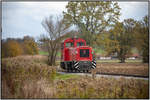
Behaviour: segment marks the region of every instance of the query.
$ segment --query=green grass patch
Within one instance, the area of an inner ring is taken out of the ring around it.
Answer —
[[[94,50],[96,54],[104,54],[105,52],[105,51],[99,48],[93,48],[93,50]]]
[[[141,62],[143,61],[139,59],[131,60],[127,59],[129,60],[126,60],[126,62]]]
[[[75,78],[80,77],[78,75],[74,75],[66,74],[61,74],[57,73],[55,79],[62,80],[70,79],[71,78]]]
[[[39,54],[42,55],[48,55],[48,52],[43,51],[39,51]]]
[[[95,62],[113,62],[117,63],[121,61],[117,59],[112,59],[114,60],[111,59],[109,60],[98,60]],[[131,60],[128,59],[124,62],[128,63],[129,62],[141,62],[143,61],[139,59]]]
[[[44,51],[39,51],[39,55],[48,55],[48,52]],[[58,50],[57,56],[60,57],[61,56],[61,52],[59,51]]]
[[[61,52],[59,51],[58,50],[57,57],[61,57]]]
[[[101,59],[103,60],[96,60],[96,62],[119,62],[119,60],[105,60]]]

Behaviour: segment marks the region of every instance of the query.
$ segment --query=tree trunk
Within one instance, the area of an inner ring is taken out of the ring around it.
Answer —
[[[49,54],[48,59],[48,63],[50,66],[54,65],[53,60],[54,59],[53,52],[52,52],[50,53]]]
[[[119,53],[118,57],[120,61],[120,63],[125,63],[125,54],[123,49],[121,48],[120,52]]]
[[[49,52],[48,60],[48,64],[51,66],[55,65],[56,63],[56,58],[58,50],[56,47],[54,51],[53,49],[52,52]]]
[[[121,56],[119,57],[120,63],[125,63],[125,56]]]
[[[52,66],[51,57],[49,54],[48,59],[48,65]]]
[[[146,49],[143,51],[142,57],[143,55],[142,61],[143,59],[143,63],[148,63],[149,61],[149,53],[148,48],[144,48]]]
[[[149,56],[144,56],[143,59],[143,63],[148,63],[149,61]]]
[[[120,61],[120,63],[125,63],[125,58],[121,58]]]

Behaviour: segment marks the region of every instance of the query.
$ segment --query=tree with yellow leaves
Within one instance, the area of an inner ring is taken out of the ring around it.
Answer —
[[[125,55],[130,54],[131,54],[131,50],[133,45],[134,38],[133,35],[134,37],[133,31],[134,33],[134,28],[136,23],[137,22],[132,19],[127,19],[122,22],[117,22],[113,29],[112,29],[107,33],[100,34],[99,39],[97,40],[100,45],[103,45],[105,50],[107,51],[108,55],[112,54],[117,53],[117,55],[121,63],[124,63],[127,56]]]
[[[25,36],[23,40],[24,42],[23,41],[24,53],[26,54],[28,54],[31,55],[29,54],[33,55],[38,54],[38,48],[37,44],[36,44],[34,39],[28,36]]]
[[[20,45],[17,41],[14,40],[10,40],[2,44],[2,57],[14,57],[22,54],[23,51]]]

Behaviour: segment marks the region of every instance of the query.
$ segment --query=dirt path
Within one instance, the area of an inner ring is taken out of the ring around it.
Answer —
[[[137,79],[149,80],[149,78],[147,77],[141,77],[129,76],[115,75],[106,75],[100,74],[96,74],[96,77],[102,77],[115,78],[117,79],[122,77],[125,78],[132,79],[130,78]],[[92,76],[92,74],[88,73],[75,73],[71,72],[73,73],[69,72],[70,73],[66,72],[59,72],[57,73],[64,74],[77,75],[85,75]]]

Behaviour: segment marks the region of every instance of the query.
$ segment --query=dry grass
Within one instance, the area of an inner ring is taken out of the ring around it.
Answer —
[[[44,86],[38,82],[41,80],[43,80],[43,82],[47,82],[52,83],[56,75],[56,71],[55,67],[49,66],[48,65],[43,63],[42,59],[38,58],[39,57],[27,56],[24,57],[22,56],[18,57],[11,58],[3,59],[2,60],[2,94],[2,98],[32,98],[43,97],[43,93],[44,93],[41,88],[41,85]],[[5,93],[9,93],[8,95]],[[44,96],[45,98],[45,95]]]
[[[100,77],[102,78],[94,78],[87,76],[76,77],[72,78],[68,78],[64,80],[60,79],[60,74],[59,76],[59,80],[56,76],[56,68],[45,64],[46,60],[46,58],[42,56],[19,56],[21,57],[16,57],[12,58],[2,59],[2,98],[148,98],[148,81],[142,80],[129,79],[121,78],[120,79],[108,78]]]
[[[148,98],[148,81],[144,81],[132,79],[127,79],[123,78],[117,79],[111,78],[107,78],[101,77],[103,78],[97,78],[93,80],[91,77],[85,76],[83,76],[77,79],[70,79],[66,81],[59,81],[55,84],[56,86],[56,92],[55,97],[60,98]]]
[[[97,66],[97,70],[96,68],[97,72],[104,73],[109,73],[120,74],[135,75],[147,76],[149,75],[148,64],[138,63],[98,63]]]

